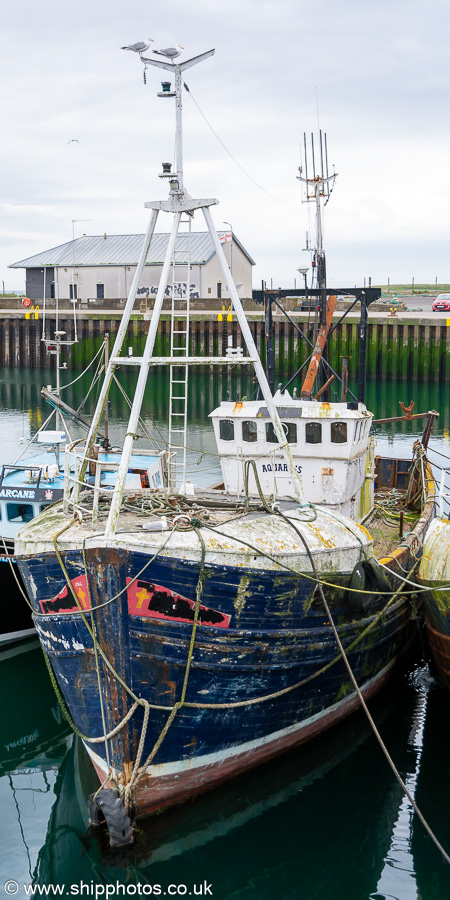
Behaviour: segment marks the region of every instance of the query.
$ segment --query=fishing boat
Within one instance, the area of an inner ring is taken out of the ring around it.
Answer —
[[[420,441],[410,460],[374,459],[371,415],[362,396],[354,397],[345,382],[339,402],[330,402],[314,388],[315,375],[324,362],[324,350],[336,299],[326,286],[323,248],[319,248],[318,319],[310,360],[299,397],[285,389],[272,392],[210,213],[216,199],[192,199],[184,185],[182,150],[182,88],[184,71],[214,55],[212,50],[181,63],[142,59],[143,64],[168,70],[176,83],[163,82],[162,98],[176,100],[175,172],[165,163],[161,177],[169,182],[169,198],[146,203],[152,214],[87,439],[66,446],[64,499],[23,526],[16,538],[16,556],[34,613],[34,620],[62,707],[87,749],[101,783],[88,805],[92,823],[107,822],[111,845],[126,844],[133,839],[132,821],[192,796],[316,736],[349,714],[386,683],[416,633],[417,607],[403,578],[413,573],[434,507],[434,484]],[[178,230],[201,210],[239,323],[242,346],[228,346],[226,354],[208,358],[191,355],[189,339],[189,297],[172,288],[170,352],[166,358],[153,353],[168,278],[176,285],[184,261],[174,255]],[[258,381],[258,398],[226,399],[211,413],[223,480],[205,491],[187,479],[188,374],[192,366],[249,367]],[[173,223],[143,355],[129,357],[122,349],[146,257],[160,211],[171,215]],[[168,446],[137,472],[137,481],[129,484],[130,462],[136,441],[145,385],[153,366],[169,367]],[[112,380],[122,368],[136,370],[137,380],[121,456],[110,492],[103,489],[104,464],[97,451],[98,435]],[[387,538],[385,518],[377,522],[374,483],[378,494],[395,489],[406,505]],[[323,171],[310,179],[319,212],[330,181]],[[373,293],[359,290],[362,330]],[[360,375],[366,363],[361,351]]]
[[[34,435],[14,463],[5,463],[0,468],[0,574],[4,591],[0,629],[0,649],[22,641],[36,638],[36,631],[20,574],[17,567],[14,546],[15,537],[23,524],[31,521],[50,505],[62,499],[64,493],[65,465],[64,445],[71,440],[69,428],[74,421],[88,432],[89,424],[80,411],[70,407],[60,396],[65,386],[61,384],[60,371],[67,369],[66,363],[61,364],[61,351],[77,342],[75,329],[75,340],[64,340],[65,333],[57,330],[53,339],[45,336],[45,310],[44,306],[43,335],[47,349],[55,358],[56,387],[52,389],[51,385],[42,388],[41,396],[53,409],[42,426]],[[108,433],[108,420],[98,436],[99,443],[94,452],[99,457],[102,467],[101,485],[103,489],[111,490],[120,453],[110,445]],[[127,476],[128,487],[139,484],[140,472],[145,483],[155,475],[154,454],[133,454]],[[109,336],[107,334],[103,344],[87,368],[97,364],[97,370],[89,389],[101,372],[108,355]],[[94,480],[89,469],[84,476],[87,482]],[[76,382],[82,377],[83,373],[75,377]]]
[[[62,498],[64,485],[63,462],[63,450],[66,439],[66,422],[54,408],[43,425],[35,434],[13,463],[5,463],[0,468],[0,574],[4,588],[0,629],[0,649],[20,641],[36,638],[36,633],[32,619],[30,606],[27,602],[20,574],[17,569],[14,547],[14,539],[21,526],[34,518],[46,507]],[[66,341],[64,332],[58,330],[58,325],[53,338],[46,337],[45,304],[44,300],[43,336],[42,340],[46,342],[47,352],[55,357],[56,388],[55,396],[60,397],[60,372],[67,364],[61,365],[61,352],[64,346],[76,343],[76,326],[74,340]],[[56,308],[56,322],[58,322],[58,308]]]

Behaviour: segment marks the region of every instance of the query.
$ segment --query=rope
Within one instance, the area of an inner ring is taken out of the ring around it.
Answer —
[[[185,700],[193,654],[203,585],[206,551],[205,542],[197,526],[195,530],[201,545],[201,558],[199,574],[197,582],[193,623],[180,700],[174,705],[162,730],[143,766],[139,769],[137,764],[140,760],[144,741],[142,734],[138,753],[132,775],[128,784],[125,789],[124,801],[128,809],[131,804],[131,793],[155,757],[171,725],[180,709],[185,705]],[[147,725],[146,721],[145,730]]]
[[[102,360],[99,360],[96,371],[93,376],[92,380],[88,390],[85,396],[78,407],[77,412],[79,414],[84,407],[91,392],[99,380],[101,375],[104,370],[104,365]],[[104,345],[103,344],[99,350],[104,351]]]
[[[342,659],[340,653],[319,669],[304,679],[286,688],[281,689],[276,692],[249,700],[218,704],[196,703],[185,703],[186,706],[200,709],[219,708],[225,709],[253,705],[271,700],[295,690],[301,687],[323,674]],[[402,589],[403,585],[400,585],[396,592],[392,595],[382,610],[377,613],[366,627],[346,648],[346,653],[355,649],[370,632],[385,614],[387,610],[397,598]],[[290,636],[287,631],[285,636]]]
[[[59,390],[64,390],[76,383],[76,382],[82,378],[93,364],[99,355],[103,353],[104,349],[104,344],[102,344],[99,349],[86,368],[71,382],[61,386]]]
[[[59,704],[63,714],[74,733],[82,740],[89,743],[101,743],[115,737],[130,719],[140,704],[138,700],[134,703],[121,722],[111,731],[108,734],[97,737],[88,737],[81,732],[76,725],[65,703],[64,699],[59,690],[58,684],[54,674],[50,659],[48,655],[42,647],[44,659],[50,678],[53,687]]]
[[[96,633],[95,622],[93,616],[93,607],[90,584],[90,579],[88,570],[86,557],[85,542],[83,541],[82,555],[85,572],[88,602],[90,609],[91,626],[93,641],[95,665],[96,670],[100,705],[104,738],[106,760],[109,772],[111,770],[108,741],[106,739],[106,718],[104,706],[104,702],[98,658],[97,645],[98,643]]]
[[[352,670],[337,630],[322,587],[319,582],[318,588],[329,622],[346,668],[361,705],[377,740],[394,775],[411,804],[419,819],[447,863],[450,864],[450,858],[431,829],[420,810],[414,798],[408,789],[392,759],[372,717]],[[290,522],[302,541],[310,560],[314,572],[315,570],[314,559],[308,545],[300,531]],[[286,518],[283,514],[279,513],[282,517]]]
[[[9,565],[19,590],[22,596],[26,602],[31,611],[34,612],[33,607],[29,600],[29,599],[20,582],[16,572],[11,558],[7,548],[4,536],[2,534],[2,542],[6,557],[7,555]]]
[[[247,512],[250,499],[249,494],[249,475],[250,467],[252,467],[257,488],[261,501],[265,510],[271,515],[273,511],[263,493],[257,469],[255,459],[251,459],[244,462],[244,492],[245,490],[244,505]]]
[[[228,149],[210,123],[201,109],[199,105],[193,96],[188,86],[184,82],[184,86],[197,108],[200,114],[214,135],[225,151],[251,182],[260,190],[273,200],[288,208],[298,211],[300,207],[287,203],[283,201],[271,194],[254,179],[243,167]]]

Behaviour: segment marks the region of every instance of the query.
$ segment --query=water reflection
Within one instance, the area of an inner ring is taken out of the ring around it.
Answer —
[[[8,862],[8,871],[4,870],[4,877],[27,882],[32,878],[45,832],[45,826],[55,799],[55,785],[60,765],[72,740],[69,727],[63,717],[49,679],[37,639],[3,651],[0,655],[0,708],[1,712],[0,745],[0,808],[2,812],[0,826],[3,866]]]
[[[408,404],[412,398],[415,402],[414,413],[425,412],[433,408],[441,414],[434,428],[433,437],[449,443],[450,411],[446,397],[448,390],[446,384],[434,383],[402,382],[397,385],[395,391],[386,382],[368,379],[365,404],[374,412],[376,418],[383,418],[400,414],[399,399]],[[209,414],[222,400],[256,396],[256,385],[253,377],[246,368],[241,374],[236,372],[221,372],[215,367],[205,367],[205,370],[192,369],[189,376],[188,392],[191,423],[207,423]],[[40,395],[41,387],[54,378],[54,373],[42,370],[15,369],[13,378],[9,369],[0,369],[0,408],[2,416],[8,415],[22,427],[21,417],[25,417],[29,430],[33,431],[51,410]],[[168,370],[154,369],[149,379],[144,401],[144,413],[153,417],[158,425],[166,426],[168,403]],[[92,375],[88,372],[78,381],[63,390],[62,395],[67,403],[75,409],[79,407],[91,384]],[[422,419],[380,427],[379,432],[384,437],[393,434],[418,435],[422,433],[424,425]],[[114,383],[111,390],[111,420],[125,423],[128,407],[122,392]],[[120,372],[120,383],[129,397],[133,397],[137,374],[124,367]],[[84,415],[88,418],[95,404],[95,394],[90,395],[84,408]],[[78,373],[68,372],[62,374],[62,381],[71,382]]]
[[[111,852],[104,832],[86,832],[85,798],[96,783],[81,746],[74,742],[61,766],[55,789],[56,798],[48,824],[46,840],[40,852],[35,875],[37,883],[84,883],[159,884],[212,884],[214,898],[294,898],[352,900],[382,896],[388,868],[390,893],[404,900],[417,896],[414,871],[396,852],[401,828],[404,854],[411,858],[411,816],[400,788],[380,754],[380,750],[362,714],[358,714],[325,737],[170,812],[142,823],[132,849]],[[415,683],[404,676],[395,688],[372,703],[372,711],[403,776],[410,783],[421,771],[420,748],[415,742],[422,695]],[[418,834],[422,846],[425,836]]]

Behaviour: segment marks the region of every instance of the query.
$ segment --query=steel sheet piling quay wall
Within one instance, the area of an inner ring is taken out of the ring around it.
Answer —
[[[414,318],[390,320],[386,317],[368,320],[367,376],[399,381],[427,381],[450,382],[450,327],[441,319],[434,324]],[[54,357],[47,351],[42,331],[42,321],[33,316],[26,318],[24,313],[7,313],[0,319],[0,367],[54,368]],[[84,366],[89,362],[107,333],[114,339],[120,319],[120,314],[84,312],[78,320],[78,344],[64,349],[63,359],[72,367]],[[234,346],[241,343],[237,322],[219,322],[217,311],[194,312],[191,316],[191,351],[193,355],[220,355],[230,335]],[[306,359],[307,344],[300,337],[290,322],[277,318],[273,325],[275,366],[280,378],[293,373]],[[358,330],[357,319],[345,320],[333,331],[328,344],[329,364],[340,374],[343,356],[348,358],[350,378],[356,378],[358,369]],[[149,315],[136,314],[130,324],[128,342],[136,356],[142,351],[149,325]],[[248,313],[251,330],[263,360],[265,359],[264,316],[262,311]],[[169,328],[168,318],[163,313],[156,338],[155,355],[164,355],[168,352]],[[59,329],[66,332],[66,339],[73,339],[73,315],[64,311],[59,314]],[[55,329],[54,312],[46,315],[44,338],[53,338]],[[296,317],[298,325],[305,335],[310,335],[311,329],[308,314]],[[228,311],[222,317],[227,320]]]

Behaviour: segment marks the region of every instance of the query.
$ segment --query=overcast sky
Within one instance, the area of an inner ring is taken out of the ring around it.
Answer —
[[[169,3],[134,0],[80,0],[72,4],[54,0],[3,0],[1,70],[1,224],[0,277],[6,288],[22,290],[25,272],[7,269],[7,265],[70,240],[73,234],[143,233],[149,217],[143,202],[166,197],[165,183],[158,179],[162,161],[173,160],[174,102],[156,98],[164,72],[149,68],[144,86],[143,67],[137,55],[120,49],[121,45],[153,36],[156,48],[184,44],[183,60],[215,47],[215,56],[184,73],[191,94],[184,92],[185,185],[193,197],[216,197],[221,203],[212,211],[219,230],[227,220],[255,261],[254,287],[264,279],[275,286],[293,287],[297,267],[310,263],[303,249],[313,210],[302,199],[297,178],[303,132],[327,132],[329,163],[339,174],[325,213],[325,241],[329,285],[352,286],[371,276],[372,283],[450,280],[449,239],[450,208],[449,113],[449,78],[450,14],[448,0],[380,0],[370,4],[355,0],[303,3],[298,0],[173,0]],[[169,218],[160,215],[158,231],[170,230]],[[193,228],[204,230],[203,216],[197,212]]]

